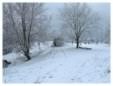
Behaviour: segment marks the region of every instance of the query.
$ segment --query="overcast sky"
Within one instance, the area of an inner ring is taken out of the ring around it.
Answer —
[[[108,3],[88,3],[92,9],[102,15],[109,16],[110,14],[110,4]],[[53,13],[57,11],[57,9],[59,9],[63,7],[63,3],[48,3],[50,4],[46,4],[46,5],[48,9],[49,13]]]
[[[98,3],[100,4],[95,3],[93,4],[89,4],[91,7],[93,9],[99,13],[101,15],[106,16],[104,17],[109,17],[110,15],[110,4],[108,3]]]
[[[98,13],[101,17],[102,19],[102,20],[103,25],[106,21],[106,20],[110,18],[110,4],[108,3],[88,3],[88,4],[93,10],[94,11]],[[58,26],[59,21],[57,17],[58,17],[58,13],[60,12],[58,12],[60,8],[61,9],[63,7],[63,3],[49,3],[44,6],[49,10],[47,10],[47,14],[51,15],[53,18],[52,25],[53,23],[54,28],[58,28],[56,29],[60,28]]]

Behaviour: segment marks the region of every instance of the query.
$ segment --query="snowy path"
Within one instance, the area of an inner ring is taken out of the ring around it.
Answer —
[[[94,48],[91,50],[75,49],[74,47],[66,48],[52,48],[46,52],[45,52],[41,55],[38,56],[34,58],[30,61],[19,65],[14,66],[10,66],[6,69],[4,71],[4,82],[9,83],[78,83],[82,82],[87,83],[103,83],[110,82],[110,75],[108,72],[108,71],[110,68],[110,54],[109,47],[102,47],[96,46],[98,47]]]

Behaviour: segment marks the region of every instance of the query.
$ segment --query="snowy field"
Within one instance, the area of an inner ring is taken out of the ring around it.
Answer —
[[[29,61],[25,62],[25,60],[23,56],[19,54],[14,52],[6,55],[4,55],[4,59],[6,59],[12,62],[12,64],[7,68],[3,69],[3,83],[109,83],[110,81],[110,49],[109,45],[103,44],[83,44],[80,46],[92,48],[91,50],[81,49],[77,49],[76,50],[75,45],[69,44],[64,45],[66,46],[60,47],[53,47],[45,46],[47,47],[42,46],[41,51],[39,51],[38,47],[35,45],[32,50],[32,59]]]

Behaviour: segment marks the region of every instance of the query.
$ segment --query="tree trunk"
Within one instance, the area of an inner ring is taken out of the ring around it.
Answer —
[[[76,41],[76,48],[79,48],[79,38],[77,38]]]
[[[31,59],[30,55],[28,54],[30,54],[29,51],[30,50],[28,50],[24,52],[25,57],[26,55],[27,61]]]

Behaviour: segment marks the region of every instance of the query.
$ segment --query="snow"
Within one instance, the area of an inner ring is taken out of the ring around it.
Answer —
[[[108,45],[104,44],[80,44],[84,47],[88,47],[93,49],[89,50],[83,49],[77,49],[76,50],[75,45],[69,44],[64,45],[66,46],[60,47],[52,47],[48,46],[44,48],[40,51],[39,50],[37,46],[33,47],[32,52],[32,59],[29,61],[25,62],[24,60],[20,59],[20,61],[17,60],[20,58],[22,58],[24,57],[20,55],[20,57],[18,53],[12,53],[4,56],[5,59],[9,59],[11,61],[16,63],[9,66],[9,67],[4,69],[3,78],[4,83],[109,83],[110,81],[110,73],[108,73],[108,70],[110,70],[110,49]]]

